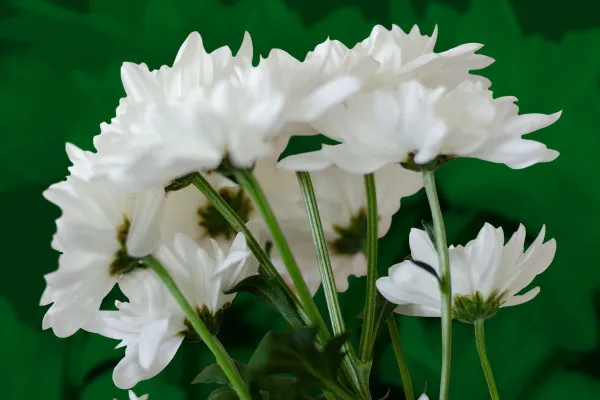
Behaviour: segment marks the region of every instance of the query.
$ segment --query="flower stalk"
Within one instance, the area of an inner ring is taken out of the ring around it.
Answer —
[[[484,319],[480,319],[476,321],[475,320],[474,324],[476,344],[482,367],[486,380],[492,400],[499,400],[499,394],[495,382],[491,366],[487,354],[485,342],[484,325]]]
[[[253,200],[255,205],[258,209],[271,233],[274,244],[279,252],[291,278],[305,311],[312,326],[318,329],[318,336],[321,340],[325,340],[331,336],[321,315],[314,301],[306,283],[295,260],[288,243],[265,195],[253,174],[250,170],[243,170],[235,169],[234,175],[240,185],[246,190]]]
[[[290,289],[274,266],[271,260],[265,251],[258,242],[244,221],[229,205],[223,198],[200,173],[193,173],[190,178],[192,183],[210,201],[223,217],[236,231],[244,234],[248,246],[259,262],[261,271],[276,281],[286,294],[294,303],[297,310],[307,326],[310,322],[302,307],[298,298]]]
[[[437,192],[435,178],[433,169],[423,169],[424,185],[432,215],[434,229],[435,245],[437,252],[440,271],[440,286],[442,301],[442,366],[440,390],[440,399],[444,400],[448,399],[449,393],[451,358],[452,324],[452,294],[449,256],[444,223]]]
[[[178,304],[186,316],[191,325],[200,338],[204,342],[215,357],[217,362],[227,377],[233,389],[241,400],[252,400],[245,383],[227,352],[218,339],[210,333],[208,329],[197,314],[193,309],[168,272],[158,260],[152,256],[149,256],[144,259],[145,264],[156,273]]]
[[[359,348],[359,356],[362,362],[369,362],[372,357],[372,351],[375,339],[375,321],[376,299],[377,294],[376,283],[378,275],[377,271],[378,217],[376,188],[374,174],[366,174],[364,178],[367,201],[367,243],[366,247],[367,261],[367,273],[366,296],[363,324]]]
[[[399,370],[406,400],[414,400],[414,395],[411,377],[404,354],[398,328],[393,314],[390,314],[387,318],[387,324],[388,328]]]
[[[333,334],[337,336],[345,333],[345,325],[339,301],[335,279],[328,250],[324,232],[314,190],[309,172],[297,172],[297,176],[306,208],[311,232],[315,248],[322,281],[323,288],[333,330]],[[359,371],[357,358],[353,347],[350,342],[346,342],[343,347],[346,356],[343,361],[345,369],[349,376],[348,377],[356,388],[360,390],[364,395],[369,396],[368,380],[362,379]]]

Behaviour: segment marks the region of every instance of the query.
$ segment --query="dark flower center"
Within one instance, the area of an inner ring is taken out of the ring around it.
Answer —
[[[207,235],[212,238],[222,237],[228,240],[233,239],[237,233],[210,201],[206,206],[202,207],[197,210],[197,214],[199,218],[199,224],[204,230]],[[230,207],[241,217],[244,222],[248,222],[251,213],[253,208],[252,203],[245,193],[242,188],[224,188],[219,191],[219,193]]]
[[[196,309],[197,314],[208,329],[212,335],[217,335],[223,322],[224,312],[231,306],[230,302],[224,304],[222,308],[218,310],[215,314],[211,313],[206,305]],[[185,340],[192,341],[202,341],[194,329],[190,321],[186,318],[184,322],[187,329],[179,334],[184,336]]]
[[[338,237],[334,240],[330,241],[330,245],[334,254],[341,255],[354,255],[364,250],[366,245],[367,233],[367,215],[365,210],[361,209],[356,215],[352,217],[348,225],[344,226],[334,225],[333,229],[337,233]]]
[[[117,238],[120,246],[115,255],[115,257],[109,268],[110,275],[117,276],[129,273],[135,269],[143,266],[139,259],[130,256],[127,251],[126,246],[127,237],[131,226],[131,220],[126,216],[124,216],[124,221],[117,229]]]

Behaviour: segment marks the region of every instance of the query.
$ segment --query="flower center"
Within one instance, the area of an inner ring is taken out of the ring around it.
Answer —
[[[227,302],[214,314],[212,314],[206,305],[196,309],[197,314],[208,329],[212,335],[217,335],[223,322],[224,312],[230,307],[231,303]],[[180,333],[187,341],[202,341],[194,329],[190,321],[186,318],[184,322],[187,329]]]
[[[204,229],[207,236],[212,238],[223,237],[228,240],[233,239],[237,233],[210,201],[207,205],[198,209],[197,214],[199,218],[199,225]],[[225,201],[241,218],[244,222],[248,222],[250,214],[253,208],[250,200],[241,188],[224,188],[218,192]]]
[[[131,220],[126,216],[124,216],[124,221],[117,229],[117,239],[120,245],[119,250],[115,253],[115,257],[109,268],[110,275],[117,276],[122,275],[130,272],[139,267],[144,266],[139,261],[139,259],[132,257],[127,253],[126,246],[126,242],[130,227],[131,227]]]
[[[366,244],[367,232],[367,215],[365,210],[361,209],[356,215],[352,217],[348,225],[344,227],[345,226],[334,225],[333,229],[339,237],[329,243],[334,253],[338,255],[354,255],[364,250]]]
[[[462,295],[455,295],[453,300],[452,317],[462,322],[469,323],[473,323],[478,320],[484,320],[489,318],[496,314],[506,299],[507,292],[505,291],[501,293],[497,290],[494,290],[487,299],[484,299],[480,292],[476,292],[475,294],[466,296]]]

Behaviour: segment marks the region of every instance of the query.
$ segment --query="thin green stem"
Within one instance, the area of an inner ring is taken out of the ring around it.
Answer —
[[[309,172],[297,172],[297,176],[306,208],[311,232],[317,256],[327,306],[329,313],[334,335],[341,335],[346,331],[345,326],[339,301],[335,279],[319,211],[315,193],[310,176]],[[343,349],[346,354],[343,361],[349,374],[349,378],[355,387],[363,393],[368,393],[368,382],[364,382],[359,372],[358,363],[354,349],[350,342],[345,342]]]
[[[192,184],[197,187],[214,206],[225,219],[236,231],[244,234],[248,246],[261,265],[261,272],[274,279],[284,291],[289,298],[293,301],[296,308],[306,326],[310,325],[308,316],[306,315],[298,298],[290,289],[274,266],[271,260],[264,249],[263,249],[247,226],[245,222],[229,205],[223,198],[200,173],[193,173],[191,179]]]
[[[146,265],[154,271],[164,284],[177,302],[192,326],[201,339],[208,347],[215,357],[217,362],[227,377],[233,389],[241,400],[252,400],[244,381],[240,375],[232,360],[218,339],[210,333],[208,329],[194,310],[190,305],[170,275],[158,260],[151,256],[149,256],[144,259]]]
[[[329,255],[326,241],[314,190],[309,173],[305,172],[297,172],[297,176],[308,215],[309,224],[315,248],[322,281],[323,288],[333,330],[333,335],[339,335],[345,332],[345,326],[339,301],[335,279]]]
[[[392,313],[387,318],[387,324],[395,355],[398,365],[406,400],[414,400],[414,395],[412,383],[407,363],[404,354],[396,321]]]
[[[250,170],[235,170],[234,175],[239,183],[248,193],[261,214],[266,224],[269,229],[274,243],[286,267],[306,313],[312,325],[317,329],[319,338],[325,341],[331,336],[322,318],[291,251],[290,247],[263,191]]]
[[[367,272],[366,295],[365,307],[362,332],[360,340],[359,355],[361,361],[366,362],[370,361],[372,357],[372,351],[375,339],[375,320],[376,300],[377,292],[376,288],[377,272],[377,261],[378,217],[376,188],[374,174],[369,174],[364,176],[367,204],[367,244],[366,248],[367,258]]]
[[[448,249],[446,241],[446,235],[442,212],[440,207],[433,170],[423,170],[424,185],[432,215],[435,237],[435,246],[437,250],[440,270],[440,286],[442,301],[442,368],[440,390],[440,400],[447,400],[449,395],[451,356],[452,326],[452,317],[451,313],[452,301],[452,296],[450,267]]]
[[[479,319],[474,322],[476,344],[482,367],[486,380],[492,400],[499,400],[499,394],[495,382],[493,375],[492,369],[487,354],[485,342],[484,325],[484,319]]]

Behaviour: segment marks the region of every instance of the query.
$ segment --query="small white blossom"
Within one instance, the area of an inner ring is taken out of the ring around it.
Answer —
[[[141,381],[152,378],[163,370],[172,360],[185,337],[197,338],[183,312],[165,286],[152,271],[140,270],[119,280],[119,286],[129,302],[116,302],[117,311],[98,311],[84,327],[88,331],[122,341],[117,347],[126,347],[125,355],[113,371],[113,380],[116,386],[122,389],[129,389]],[[249,258],[250,253],[242,235],[237,236],[226,255],[213,240],[209,249],[205,249],[183,234],[176,234],[171,246],[162,246],[157,254],[157,258],[169,273],[188,302],[211,331],[218,331],[218,315],[234,298],[236,294],[224,294],[243,279],[257,273],[258,265],[254,260]]]
[[[63,214],[56,220],[57,230],[52,241],[52,247],[61,253],[59,260],[59,268],[45,276],[47,286],[41,298],[40,305],[52,305],[45,314],[43,321],[43,329],[51,328],[58,337],[70,336],[83,326],[122,275],[135,268],[139,258],[151,253],[159,246],[160,226],[164,202],[164,189],[143,191],[136,196],[127,196],[113,186],[99,182],[91,183],[71,174],[65,181],[54,184],[43,193],[44,197],[61,208]],[[77,169],[79,164],[75,163],[73,169]]]
[[[450,246],[449,251],[453,297],[453,312],[456,318],[469,322],[476,319],[491,317],[501,307],[519,305],[532,299],[540,292],[538,286],[522,294],[518,294],[531,283],[535,277],[545,271],[552,261],[556,250],[556,241],[552,239],[544,243],[545,226],[529,248],[524,253],[525,228],[521,225],[505,246],[503,230],[486,223],[476,238],[465,246]],[[377,279],[377,288],[386,299],[398,305],[396,312],[407,315],[439,317],[441,312],[441,297],[438,282],[434,276],[408,261],[390,267],[388,276]],[[427,263],[440,275],[438,257],[433,244],[425,231],[412,229],[410,235],[410,246],[413,260]],[[478,300],[479,306],[473,315],[465,315],[461,305]]]

